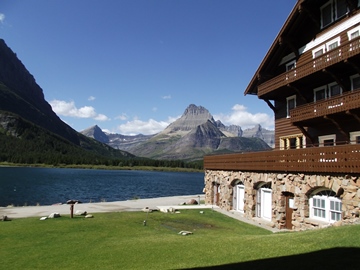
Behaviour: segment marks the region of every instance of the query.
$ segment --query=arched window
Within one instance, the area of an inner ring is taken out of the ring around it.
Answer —
[[[334,222],[340,220],[342,215],[341,208],[342,210],[342,204],[340,199],[336,197],[336,193],[334,191],[326,189],[322,189],[314,193],[313,194],[309,201],[310,203],[310,218],[321,220],[327,222]]]

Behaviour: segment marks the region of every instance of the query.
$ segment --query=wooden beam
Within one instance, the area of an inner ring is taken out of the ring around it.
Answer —
[[[314,141],[312,137],[310,135],[305,129],[303,126],[298,126],[296,127],[300,129],[300,130],[311,143],[313,145],[314,145]]]
[[[343,80],[341,79],[335,74],[328,69],[323,69],[322,71],[330,75],[342,89],[344,91],[350,90],[348,89],[347,89],[343,82]]]
[[[301,3],[298,8],[299,13],[302,13],[307,14],[310,19],[314,22],[318,29],[320,29],[320,22],[318,20],[316,15],[312,12],[302,3]]]
[[[339,123],[332,118],[328,117],[330,116],[325,115],[324,118],[325,119],[326,119],[332,122],[337,128],[345,137],[345,139],[346,137],[349,142],[350,140],[350,138],[349,133],[345,132],[342,128]]]
[[[304,96],[298,88],[293,85],[289,84],[287,84],[287,88],[288,87],[294,90],[295,90],[295,91],[300,98],[306,103],[310,103],[309,102]]]
[[[295,41],[291,39],[288,37],[280,36],[278,41],[279,43],[279,45],[287,45],[294,54],[295,54],[296,58],[299,58],[299,51],[297,46],[295,46]]]
[[[354,113],[349,110],[345,112],[347,113],[346,114],[353,116],[360,124],[360,117],[356,114]]]
[[[269,100],[265,99],[264,100],[270,108],[271,109],[272,109],[275,114],[277,111],[277,110],[274,106]]]
[[[360,67],[357,63],[353,62],[348,59],[347,59],[343,61],[345,62],[345,63],[350,65],[355,69],[358,74],[360,74]]]

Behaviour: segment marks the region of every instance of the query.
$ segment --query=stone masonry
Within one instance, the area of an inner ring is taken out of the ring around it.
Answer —
[[[219,207],[228,211],[234,209],[233,204],[234,186],[240,182],[245,186],[244,207],[244,216],[249,219],[256,218],[256,189],[262,184],[267,184],[271,183],[272,195],[272,213],[271,226],[281,229],[285,229],[285,199],[284,192],[289,192],[294,194],[294,205],[292,217],[292,230],[304,230],[314,228],[320,228],[332,225],[336,226],[358,222],[360,209],[360,175],[326,175],[304,174],[247,172],[235,171],[211,170],[205,170],[205,204],[213,204],[217,203]],[[337,197],[341,199],[342,203],[342,220],[331,224],[326,223],[316,220],[310,219],[309,206],[309,199],[314,191],[325,188],[334,191]],[[219,190],[218,199],[214,197],[214,185]]]

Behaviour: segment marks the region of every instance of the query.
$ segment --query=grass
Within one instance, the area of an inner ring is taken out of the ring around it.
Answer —
[[[357,269],[360,252],[360,225],[347,226],[301,232],[273,233],[238,221],[211,210],[204,210],[204,215],[198,210],[187,210],[177,214],[166,214],[159,212],[147,213],[139,212],[102,213],[95,214],[93,219],[78,217],[71,219],[67,216],[41,221],[37,218],[16,219],[8,222],[0,222],[0,260],[2,269],[175,269],[204,268],[221,269],[225,268],[268,269],[282,267],[294,269]],[[192,231],[192,235],[182,236],[177,233],[183,230]],[[147,218],[147,225],[143,225],[143,220]]]

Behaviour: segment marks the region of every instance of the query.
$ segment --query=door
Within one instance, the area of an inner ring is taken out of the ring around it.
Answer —
[[[272,190],[268,188],[259,188],[257,191],[256,211],[257,217],[263,218],[267,220],[271,221],[272,217]]]
[[[261,204],[262,210],[262,218],[266,219],[271,221],[272,215],[272,191],[271,189],[263,188],[261,189],[262,197],[262,206]]]
[[[242,186],[241,184],[236,186],[236,210],[240,212],[243,212],[244,210],[244,201],[245,191],[244,193],[245,188],[243,184]]]
[[[294,203],[294,194],[287,192],[285,194],[284,192],[285,200],[285,216],[286,214],[285,221],[285,225],[286,229],[287,229],[291,230],[293,225],[292,224],[292,218]]]
[[[215,183],[213,185],[213,193],[214,195],[213,200],[213,204],[217,205],[218,206],[219,206],[219,202],[220,198],[219,199],[220,195],[219,197],[220,193],[220,185]]]

